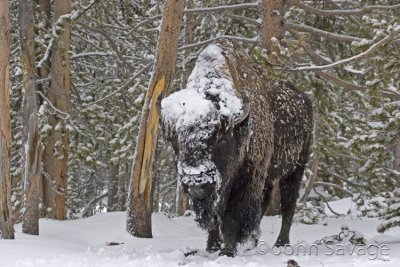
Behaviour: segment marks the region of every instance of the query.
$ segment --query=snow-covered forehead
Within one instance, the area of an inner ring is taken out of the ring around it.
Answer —
[[[199,124],[203,119],[212,120],[219,120],[222,115],[230,119],[234,116],[240,116],[242,113],[242,102],[236,95],[233,85],[233,81],[231,76],[224,56],[223,56],[221,48],[215,45],[210,45],[201,53],[191,74],[188,81],[187,88],[170,95],[161,102],[163,122],[170,126],[174,125],[177,128]]]

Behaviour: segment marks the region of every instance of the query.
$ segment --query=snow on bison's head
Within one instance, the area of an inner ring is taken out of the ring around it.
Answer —
[[[178,170],[182,185],[194,200],[200,200],[211,197],[221,184],[221,174],[213,158],[214,151],[223,137],[228,132],[248,115],[248,106],[238,94],[233,87],[233,82],[220,47],[211,45],[200,54],[195,67],[188,81],[187,88],[176,92],[161,101],[161,121],[166,139],[173,145],[178,161]]]

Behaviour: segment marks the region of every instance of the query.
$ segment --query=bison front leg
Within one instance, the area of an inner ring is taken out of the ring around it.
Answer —
[[[235,219],[228,215],[224,217],[223,222],[221,226],[221,234],[220,232],[221,237],[220,237],[222,242],[220,255],[225,255],[231,257],[235,256],[237,250],[236,248],[238,240],[238,236],[239,226]]]
[[[296,202],[299,195],[299,190],[301,179],[305,168],[299,168],[287,177],[285,179],[281,179],[280,184],[281,203],[282,221],[281,229],[277,240],[275,244],[276,247],[283,246],[289,244],[289,235],[296,206]]]
[[[221,247],[221,243],[218,229],[211,229],[213,230],[209,230],[209,233],[207,242],[207,246],[206,251],[210,253],[218,251]]]

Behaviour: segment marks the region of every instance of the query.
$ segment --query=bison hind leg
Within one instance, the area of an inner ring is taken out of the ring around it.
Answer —
[[[296,202],[299,195],[300,184],[304,170],[303,166],[296,169],[296,170],[280,181],[281,206],[282,218],[282,223],[280,232],[277,240],[275,244],[276,248],[282,246],[289,244],[289,234],[296,206]]]

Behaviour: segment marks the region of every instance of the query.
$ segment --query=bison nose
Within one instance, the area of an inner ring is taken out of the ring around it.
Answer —
[[[210,184],[206,183],[208,184],[194,185],[189,186],[189,193],[192,198],[200,200],[204,199],[209,192],[211,188],[211,184]]]

